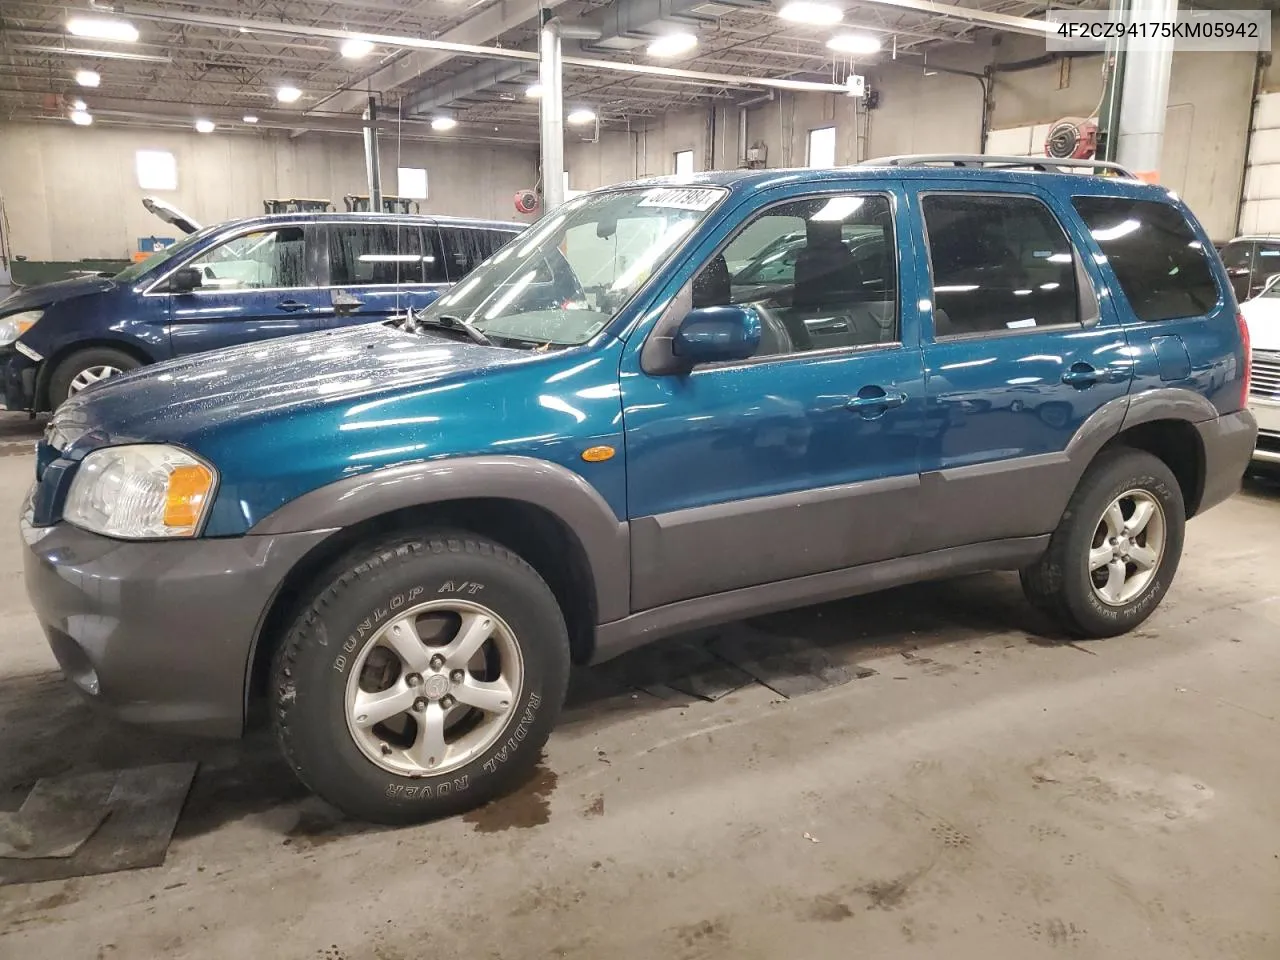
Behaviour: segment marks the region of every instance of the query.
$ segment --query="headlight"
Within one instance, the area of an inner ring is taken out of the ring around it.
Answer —
[[[213,468],[180,448],[158,445],[126,445],[102,448],[87,454],[77,471],[68,494],[63,516],[68,522],[93,532],[126,539],[153,539],[195,536],[211,501],[217,475]]]
[[[0,318],[0,347],[14,342],[31,328],[43,315],[43,310],[34,310],[13,314]]]

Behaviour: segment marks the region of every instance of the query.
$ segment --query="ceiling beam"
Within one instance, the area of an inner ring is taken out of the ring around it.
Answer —
[[[1052,26],[1047,21],[981,10],[933,0],[859,0],[860,3],[876,6],[883,6],[927,14],[953,20],[962,21],[1004,31],[1044,37],[1050,33]]]

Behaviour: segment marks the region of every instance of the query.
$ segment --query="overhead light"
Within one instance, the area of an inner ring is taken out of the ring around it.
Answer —
[[[525,93],[528,98],[536,99],[542,96],[543,89],[541,83],[535,83],[528,86]]]
[[[667,58],[675,57],[687,53],[696,47],[698,43],[697,35],[687,32],[677,32],[660,36],[651,41],[647,49],[647,54],[654,57]]]
[[[842,221],[861,208],[864,202],[864,197],[837,196],[830,199],[817,211],[809,217],[810,221],[823,222]]]
[[[90,70],[80,70],[75,73],[75,81],[80,85],[85,87],[94,88],[98,87],[101,81],[101,77],[97,72]]]
[[[80,111],[85,111],[87,108],[86,102],[80,99],[75,99],[72,104],[73,110]]]
[[[580,125],[590,123],[596,119],[596,115],[592,110],[584,108],[580,108],[573,111],[567,115],[566,120],[571,124]]]
[[[249,114],[243,115],[243,122],[247,124],[254,124],[258,123],[259,118],[255,115]]]
[[[206,134],[211,133],[217,128],[213,121],[206,119],[197,119],[195,122],[195,128],[197,132]]]
[[[453,117],[445,116],[437,116],[431,120],[431,126],[433,130],[442,131],[446,131],[452,129],[457,126],[457,121]]]
[[[375,46],[372,42],[362,39],[352,38],[344,41],[341,46],[340,51],[342,56],[347,59],[356,60],[362,59],[372,52]]]
[[[869,55],[879,52],[882,45],[879,38],[871,35],[863,34],[838,34],[828,40],[826,46],[831,50],[842,53],[858,55]]]
[[[123,20],[86,17],[74,17],[67,21],[67,31],[74,36],[117,42],[136,42],[139,37],[139,31],[130,23]]]
[[[832,25],[841,21],[843,17],[843,9],[827,3],[814,2],[814,0],[791,0],[780,9],[779,16],[783,19],[795,22],[816,25]]]
[[[70,119],[75,125],[86,126],[92,124],[93,120],[91,114],[84,110],[74,110],[70,115]]]
[[[298,88],[289,85],[285,85],[278,88],[276,92],[276,97],[279,102],[284,103],[294,103],[301,97],[302,93]]]

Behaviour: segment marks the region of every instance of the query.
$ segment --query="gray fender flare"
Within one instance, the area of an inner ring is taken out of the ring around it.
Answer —
[[[269,536],[308,531],[343,529],[397,510],[463,499],[500,499],[525,503],[543,509],[564,524],[581,545],[591,568],[600,623],[620,618],[630,613],[629,524],[619,520],[597,490],[578,474],[551,462],[519,456],[475,456],[399,465],[349,477],[308,492],[284,505],[257,523],[248,533]]]

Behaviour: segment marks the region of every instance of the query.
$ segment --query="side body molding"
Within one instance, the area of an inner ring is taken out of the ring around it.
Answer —
[[[546,461],[520,456],[476,456],[399,465],[345,478],[302,495],[261,520],[248,533],[262,535],[345,528],[399,509],[465,499],[500,499],[524,502],[543,509],[561,521],[579,541],[588,560],[594,580],[598,614],[602,622],[627,616],[630,612],[629,528],[625,521],[620,521],[597,491],[585,479],[563,467]]]

